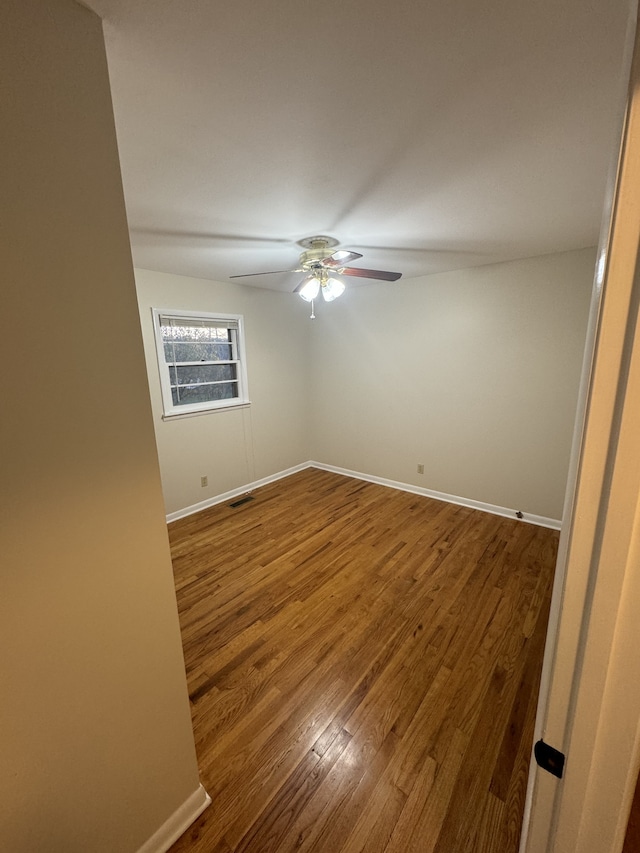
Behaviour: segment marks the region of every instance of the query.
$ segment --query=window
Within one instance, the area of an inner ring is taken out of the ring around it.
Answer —
[[[153,314],[162,393],[164,417],[202,412],[228,407],[248,404],[243,337],[243,318],[239,315],[216,315],[188,312],[172,312],[153,309]]]

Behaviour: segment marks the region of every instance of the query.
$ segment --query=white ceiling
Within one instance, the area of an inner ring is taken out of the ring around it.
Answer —
[[[126,200],[136,266],[223,281],[233,274],[294,268],[301,250],[296,240],[323,233],[365,256],[356,265],[401,271],[406,277],[595,245],[621,102],[620,76],[628,0],[394,0],[326,0],[322,3],[285,0],[87,0],[104,21]],[[241,280],[246,284],[289,290],[301,279],[294,273]],[[367,282],[349,279],[350,287]]]

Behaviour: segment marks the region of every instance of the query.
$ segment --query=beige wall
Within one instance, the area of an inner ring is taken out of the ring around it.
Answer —
[[[0,9],[0,75],[3,86],[3,146],[0,160],[3,302],[3,413],[0,419],[2,551],[0,606],[1,689],[0,762],[0,849],[17,853],[124,853],[137,850],[198,787],[198,782],[163,507],[125,219],[100,21],[72,0],[5,0]]]
[[[167,513],[172,513],[309,460],[308,433],[309,388],[308,384],[307,305],[293,295],[233,284],[228,284],[136,269],[136,281],[164,492]],[[152,306],[156,308],[239,314],[244,315],[250,407],[217,411],[203,415],[162,420],[162,407],[151,311]],[[207,475],[208,487],[201,488],[201,477]]]
[[[136,278],[167,513],[172,513],[310,459],[324,463],[465,498],[555,519],[561,517],[587,318],[591,298],[595,252],[594,248],[385,284],[351,287],[334,305],[317,304],[315,321],[309,320],[309,306],[290,294],[140,270]],[[251,407],[163,422],[150,307],[242,313],[245,317]],[[210,478],[207,489],[199,485],[203,474]],[[416,474],[417,463],[425,464],[424,476]]]
[[[349,289],[337,304],[319,307],[313,328],[310,386],[313,390],[312,452],[317,461],[454,495],[557,519],[561,516],[596,251],[589,249],[436,275],[393,284],[377,284]],[[424,475],[417,475],[417,463],[425,464]]]

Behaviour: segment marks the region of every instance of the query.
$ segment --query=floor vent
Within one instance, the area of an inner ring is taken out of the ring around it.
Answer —
[[[227,505],[230,507],[235,508],[255,499],[250,495],[246,495],[241,498]]]

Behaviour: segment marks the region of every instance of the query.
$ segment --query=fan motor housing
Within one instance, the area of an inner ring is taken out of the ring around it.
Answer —
[[[338,245],[338,241],[333,238],[325,236],[320,236],[302,239],[298,244],[308,249],[300,255],[300,261],[301,267],[305,270],[317,269],[321,268],[323,260],[332,254],[332,249]]]

